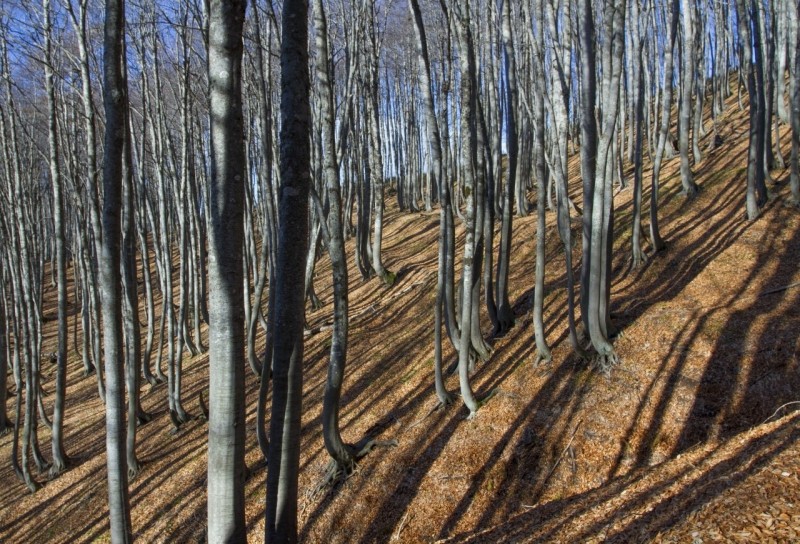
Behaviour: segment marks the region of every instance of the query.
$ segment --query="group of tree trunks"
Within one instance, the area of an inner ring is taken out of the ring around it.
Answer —
[[[245,540],[245,360],[260,379],[256,434],[268,466],[266,482],[266,540],[296,541],[305,305],[322,306],[314,287],[317,263],[326,252],[332,271],[333,325],[322,419],[324,445],[331,459],[323,486],[352,473],[360,457],[379,444],[369,438],[347,444],[338,425],[347,362],[349,295],[347,238],[354,237],[352,257],[363,281],[377,276],[387,289],[398,279],[383,260],[384,199],[394,194],[401,211],[439,210],[438,278],[434,316],[434,390],[442,407],[455,401],[443,377],[457,371],[461,398],[473,418],[484,401],[470,387],[475,366],[491,357],[492,342],[516,326],[509,286],[513,219],[536,209],[532,310],[536,363],[552,360],[544,325],[546,213],[553,210],[566,261],[568,337],[574,352],[606,374],[617,363],[611,307],[612,261],[616,229],[631,229],[631,260],[636,268],[667,247],[659,231],[659,188],[665,161],[675,156],[683,194],[690,200],[702,187],[704,156],[719,146],[726,99],[749,100],[749,143],[742,188],[745,218],[756,220],[782,170],[788,170],[789,206],[800,207],[800,4],[795,0],[738,0],[732,3],[697,0],[500,0],[376,2],[368,0],[192,1],[171,7],[154,0],[108,0],[101,6],[82,0],[42,0],[41,9],[3,4],[0,20],[0,208],[0,432],[13,432],[12,465],[31,492],[41,486],[30,465],[54,478],[70,466],[63,426],[71,347],[105,404],[111,541],[132,540],[128,483],[143,468],[137,457],[136,428],[152,419],[139,404],[141,380],[162,387],[174,431],[196,417],[186,410],[182,378],[184,357],[209,352],[208,410],[200,394],[200,410],[208,422],[208,541]],[[42,353],[43,299],[48,282],[56,289],[57,346],[52,355]],[[629,186],[623,164],[632,164],[632,221],[621,225],[615,216],[615,195]],[[52,406],[45,406],[42,364],[55,364]],[[569,155],[580,152],[580,192],[570,191]],[[46,459],[38,437],[40,422],[51,428],[51,460]],[[22,41],[10,21],[35,29],[42,39]],[[580,273],[576,285],[573,249],[577,228],[581,229]],[[645,223],[645,159],[652,161],[646,230]],[[445,340],[458,356],[448,368],[443,360]],[[788,162],[780,139],[786,125],[791,138]],[[255,351],[260,330],[267,343],[263,353]],[[462,242],[460,276],[456,276],[458,241]],[[103,40],[91,29],[103,18]],[[13,414],[6,410],[13,381]],[[492,333],[480,322],[485,308]]]

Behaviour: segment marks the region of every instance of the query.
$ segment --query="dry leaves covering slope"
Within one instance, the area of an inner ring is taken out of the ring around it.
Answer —
[[[385,289],[377,278],[364,283],[351,267],[351,341],[342,407],[343,435],[351,443],[366,437],[398,440],[397,448],[376,450],[361,461],[357,472],[328,493],[312,494],[327,462],[320,434],[320,416],[332,317],[330,268],[326,257],[318,265],[316,290],[326,305],[308,314],[301,469],[301,535],[306,542],[480,542],[613,540],[622,541],[793,540],[800,531],[797,417],[778,418],[799,405],[780,406],[800,399],[800,287],[779,289],[800,281],[800,215],[785,206],[787,172],[775,172],[774,199],[757,222],[744,221],[746,117],[732,104],[719,126],[723,143],[694,168],[702,193],[688,203],[681,195],[675,160],[668,163],[662,187],[662,234],[670,246],[637,271],[630,268],[630,190],[618,193],[612,312],[623,333],[615,344],[622,361],[607,379],[572,354],[567,342],[564,257],[549,213],[545,321],[555,361],[533,369],[534,347],[530,316],[533,288],[534,218],[515,219],[511,285],[517,325],[508,336],[494,340],[491,360],[480,365],[472,380],[479,395],[494,395],[473,421],[459,404],[436,411],[432,371],[438,213],[402,214],[389,205],[384,260],[398,274],[395,286]],[[94,377],[82,377],[79,356],[71,350],[65,444],[74,461],[72,469],[31,496],[15,478],[9,464],[11,437],[0,437],[0,542],[93,542],[107,539],[103,407],[97,398]],[[164,387],[143,389],[143,406],[157,417],[138,431],[143,472],[132,484],[133,524],[137,539],[147,542],[202,542],[205,522],[206,426],[197,419],[171,435]],[[248,463],[253,471],[246,490],[250,541],[262,541],[265,470],[254,438],[256,380],[248,373]],[[197,415],[197,395],[207,384],[207,357],[185,361],[185,406]],[[54,322],[47,322],[44,352],[53,351]],[[47,285],[45,315],[54,315],[54,290]],[[45,363],[44,390],[52,394],[53,369]],[[446,381],[451,392],[458,389],[455,375]],[[49,444],[49,432],[40,429],[42,445]],[[573,182],[578,182],[577,163],[573,158]]]

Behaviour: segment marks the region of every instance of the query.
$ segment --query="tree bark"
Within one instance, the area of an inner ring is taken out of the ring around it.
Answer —
[[[243,44],[242,35],[246,5],[244,0],[212,0],[209,11],[209,45],[208,70],[210,93],[211,155],[209,244],[209,410],[208,491],[208,542],[243,542],[246,538],[244,507],[245,396],[243,359],[245,345],[242,253],[244,234],[243,214],[244,210],[245,159],[241,85]]]
[[[302,407],[304,297],[302,279],[308,248],[308,218],[311,177],[310,126],[311,121],[308,52],[308,4],[306,0],[286,0],[283,7],[281,57],[281,115],[280,160],[281,183],[279,211],[278,274],[275,292],[275,328],[273,358],[273,397],[270,427],[269,464],[267,479],[266,519],[265,532],[267,542],[295,542],[297,538],[297,513],[300,430]]]
[[[124,392],[124,360],[122,336],[122,324],[120,259],[123,159],[126,132],[125,117],[128,104],[122,65],[125,22],[125,0],[106,0],[104,46],[104,102],[106,126],[103,178],[103,231],[102,258],[100,263],[103,306],[103,330],[106,376],[106,446],[111,540],[114,544],[132,541],[127,467]]]

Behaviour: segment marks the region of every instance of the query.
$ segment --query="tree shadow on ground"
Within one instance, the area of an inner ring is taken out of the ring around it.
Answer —
[[[556,540],[578,542],[599,538],[606,542],[623,543],[649,541],[660,532],[668,529],[689,512],[696,511],[774,460],[779,455],[795,445],[800,436],[796,417],[790,417],[781,422],[772,432],[746,440],[732,452],[703,449],[687,455],[687,459],[672,460],[654,469],[640,469],[614,479],[602,487],[568,498],[530,507],[527,511],[512,518],[506,524],[487,530],[469,532],[446,540],[450,544],[461,544],[485,542],[546,542]]]

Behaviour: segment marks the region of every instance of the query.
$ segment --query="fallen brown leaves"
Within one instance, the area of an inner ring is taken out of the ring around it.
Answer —
[[[756,223],[744,222],[743,134],[737,128],[745,117],[732,105],[721,125],[725,143],[694,168],[702,193],[690,203],[681,198],[674,161],[666,166],[662,188],[662,233],[670,246],[640,270],[630,270],[630,190],[618,194],[612,313],[622,333],[615,346],[621,362],[607,379],[572,354],[566,336],[564,258],[549,213],[545,320],[555,362],[532,369],[535,350],[529,315],[533,284],[534,218],[515,219],[511,284],[518,325],[504,338],[495,340],[491,360],[479,366],[472,385],[480,396],[495,394],[471,422],[460,404],[433,411],[433,312],[438,214],[401,214],[391,207],[386,218],[385,261],[398,278],[389,290],[377,278],[364,283],[351,267],[351,341],[342,407],[343,437],[354,444],[366,436],[398,440],[398,448],[376,450],[361,461],[357,473],[321,498],[305,494],[301,506],[301,537],[308,542],[457,542],[594,541],[639,542],[790,541],[800,539],[800,447],[794,401],[800,400],[800,289],[784,288],[800,281],[800,216],[780,203],[788,191],[783,185],[772,188],[776,196]],[[67,450],[74,458],[73,468],[34,495],[28,494],[9,469],[10,437],[0,437],[0,542],[92,542],[107,539],[103,408],[96,395],[94,377],[82,378],[78,356],[72,351],[66,422]],[[132,484],[133,525],[137,539],[147,542],[188,542],[203,540],[205,520],[206,426],[200,421],[189,422],[177,435],[171,435],[164,388],[144,387],[143,404],[157,417],[138,431],[143,473]],[[327,463],[319,424],[331,318],[329,266],[325,258],[318,264],[316,291],[327,305],[307,316],[305,401],[301,466],[301,494],[317,485]],[[254,469],[246,490],[250,541],[262,541],[265,474],[254,435],[256,379],[248,373],[248,465]],[[185,398],[189,412],[199,412],[194,399],[207,382],[207,360],[202,356],[186,362]],[[43,352],[52,351],[54,323],[48,322]],[[45,363],[44,388],[52,391],[52,368]],[[448,388],[457,392],[457,378],[449,377]],[[50,434],[42,429],[40,439],[46,446]],[[46,303],[52,306],[53,290],[47,290]]]

